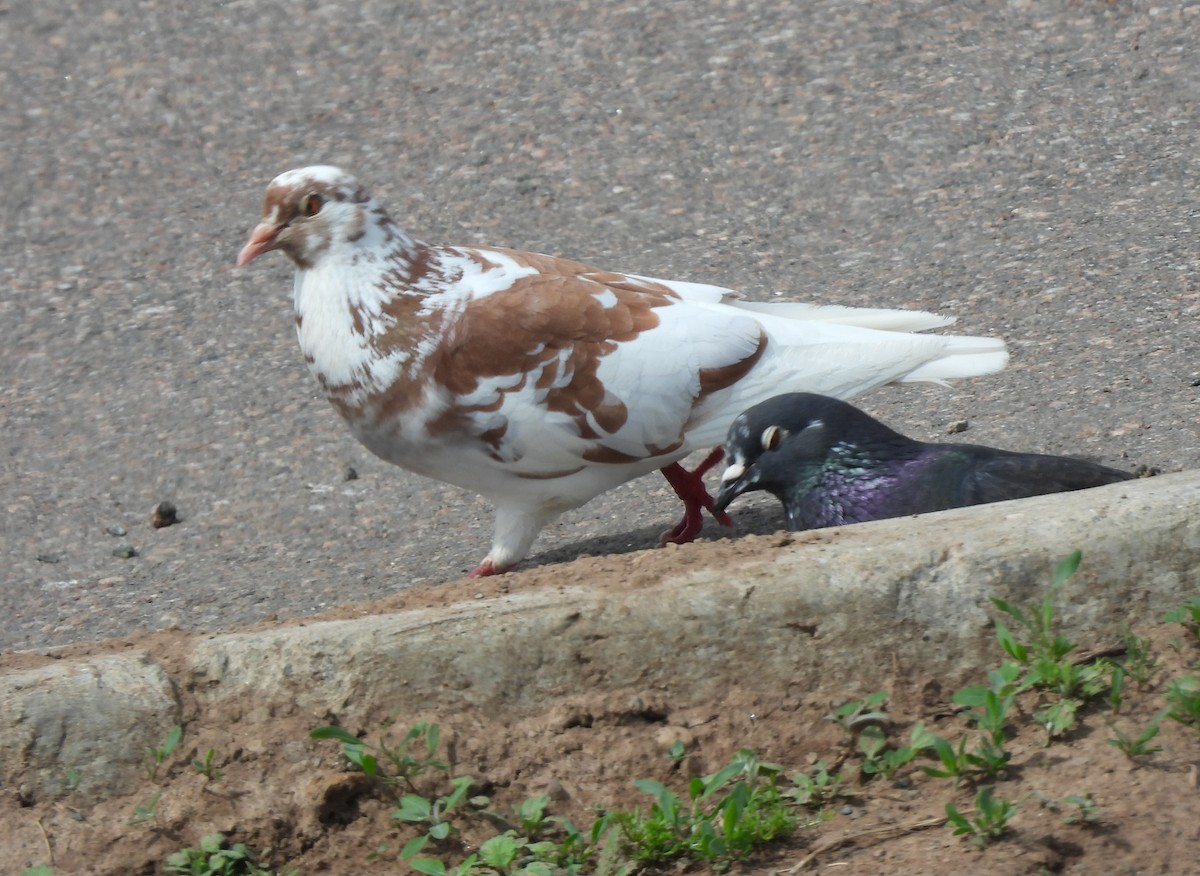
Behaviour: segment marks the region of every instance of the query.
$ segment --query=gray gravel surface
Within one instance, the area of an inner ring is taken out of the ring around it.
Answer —
[[[173,625],[209,631],[388,594],[413,583],[451,580],[474,566],[490,544],[491,509],[475,496],[389,468],[359,447],[320,397],[295,345],[290,310],[291,267],[279,256],[232,268],[270,177],[296,164],[339,163],[370,183],[400,223],[431,242],[500,244],[570,256],[607,268],[735,286],[754,296],[954,312],[962,332],[1005,336],[1014,355],[1006,373],[953,386],[884,388],[863,402],[871,412],[920,439],[943,437],[952,422],[971,424],[957,440],[1092,457],[1120,467],[1194,468],[1200,455],[1195,321],[1200,304],[1197,185],[1200,168],[1200,4],[1041,0],[1013,3],[659,0],[653,2],[401,0],[342,3],[10,0],[0,6],[4,291],[0,303],[0,648],[28,648]],[[547,528],[526,566],[650,546],[679,510],[657,475],[621,487]],[[744,531],[771,531],[779,516],[764,502],[739,519]],[[149,515],[161,500],[177,505],[180,523],[153,529]]]

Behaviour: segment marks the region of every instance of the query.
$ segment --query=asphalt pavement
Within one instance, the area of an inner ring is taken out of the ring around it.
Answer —
[[[970,423],[959,439],[1022,450],[1080,455],[1123,468],[1191,469],[1200,461],[1196,316],[1199,312],[1200,2],[717,2],[303,2],[120,0],[91,5],[46,0],[0,4],[0,176],[5,186],[0,304],[0,649],[26,649],[170,626],[210,632],[457,578],[477,564],[490,545],[491,509],[476,496],[390,468],[360,448],[320,396],[295,344],[287,260],[273,255],[242,271],[232,265],[273,175],[300,164],[336,163],[359,175],[413,235],[439,243],[493,243],[572,257],[604,268],[733,286],[756,298],[926,309],[958,315],[957,331],[1005,337],[1014,356],[1006,372],[945,387],[887,387],[862,400],[868,411],[915,438],[947,440],[951,422]],[[654,475],[615,490],[545,529],[525,567],[648,547],[677,517],[677,501]],[[740,518],[742,531],[772,531],[781,520],[768,502]],[[164,499],[177,505],[180,523],[155,530],[150,513]]]

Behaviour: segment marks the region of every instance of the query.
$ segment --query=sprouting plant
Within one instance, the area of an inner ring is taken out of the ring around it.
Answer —
[[[53,868],[49,865],[40,865],[42,866],[33,867],[23,870],[20,876],[53,876]]]
[[[555,859],[558,846],[555,842],[533,842],[508,830],[503,834],[490,838],[481,845],[478,852],[479,863],[504,876],[520,873],[524,876],[551,876],[559,871],[559,864]]]
[[[1084,795],[1072,794],[1062,797],[1062,803],[1067,805],[1076,807],[1077,811],[1063,816],[1063,821],[1068,824],[1096,824],[1099,820],[1097,806],[1091,793],[1087,791]]]
[[[1139,690],[1147,688],[1150,684],[1159,667],[1157,658],[1153,655],[1150,639],[1146,637],[1139,637],[1126,628],[1123,632],[1123,642],[1125,650],[1125,657],[1119,664],[1124,673],[1136,683]]]
[[[510,831],[500,835],[491,837],[480,846],[478,855],[481,863],[486,866],[505,876],[513,872],[518,858],[518,854],[523,850],[527,843],[523,838],[519,838]]]
[[[1001,745],[1005,740],[1005,730],[1015,698],[1015,678],[1021,672],[1018,665],[1006,662],[1002,667],[989,673],[990,686],[972,686],[961,689],[954,694],[952,699],[956,704],[968,707],[964,715],[986,733],[994,744]]]
[[[1043,807],[1057,813],[1063,813],[1064,807],[1071,807],[1070,811],[1063,814],[1062,819],[1065,824],[1078,824],[1093,825],[1099,822],[1098,808],[1091,792],[1086,792],[1082,795],[1078,794],[1069,794],[1057,800],[1048,797],[1041,792],[1035,792],[1035,796],[1039,798]]]
[[[1192,598],[1180,608],[1170,611],[1165,615],[1164,621],[1183,624],[1196,642],[1200,642],[1200,596]]]
[[[1124,700],[1124,684],[1126,676],[1126,672],[1122,666],[1114,663],[1111,667],[1110,676],[1108,698],[1109,705],[1114,713],[1118,713]]]
[[[883,768],[881,756],[887,744],[887,735],[879,726],[871,724],[863,727],[858,735],[857,746],[864,759],[861,768],[864,774],[870,775],[881,772]]]
[[[208,748],[203,759],[191,759],[191,766],[205,777],[210,783],[218,781],[223,777],[223,773],[216,765],[214,761],[216,751],[212,748]]]
[[[147,747],[144,766],[147,777],[152,782],[156,781],[158,769],[171,755],[178,745],[182,737],[182,729],[181,725],[175,725],[167,734],[162,744],[156,747]]]
[[[861,768],[866,775],[881,774],[889,781],[900,768],[908,764],[923,751],[933,747],[935,736],[925,726],[923,722],[919,722],[911,729],[908,744],[894,748],[886,748],[886,736],[879,727],[872,725],[865,727],[859,735],[858,745],[865,758]]]
[[[474,780],[468,776],[460,776],[449,779],[452,789],[449,794],[437,796],[431,799],[415,793],[405,794],[400,799],[398,808],[392,812],[393,819],[402,822],[420,825],[425,828],[424,839],[443,840],[457,830],[447,817],[464,799]]]
[[[1082,703],[1078,699],[1067,698],[1058,701],[1049,703],[1040,708],[1035,712],[1033,717],[1047,731],[1048,737],[1052,739],[1069,731],[1075,726],[1077,709]]]
[[[400,857],[416,870],[436,876],[447,871],[442,863],[436,859],[420,856],[430,841],[439,842],[460,831],[448,819],[448,815],[461,804],[474,781],[469,775],[450,778],[451,793],[430,798],[414,793],[405,794],[400,798],[398,808],[392,812],[392,818],[401,822],[417,825],[423,832],[406,843],[400,851]]]
[[[939,778],[954,778],[956,783],[966,780],[995,778],[1004,770],[1011,758],[1011,753],[995,743],[986,735],[979,737],[974,748],[967,751],[969,735],[963,734],[956,747],[940,736],[934,736],[930,746],[941,767],[924,766],[920,768],[929,776]]]
[[[799,773],[791,776],[792,788],[781,792],[790,799],[797,805],[814,809],[819,809],[829,804],[841,794],[842,777],[840,773],[830,773],[827,763],[823,760],[819,760],[808,773]]]
[[[689,784],[687,801],[655,780],[645,779],[635,782],[635,787],[654,798],[649,812],[618,812],[612,814],[624,837],[627,853],[634,862],[645,865],[685,857],[708,862],[718,871],[726,869],[733,861],[744,859],[762,844],[791,833],[800,821],[776,786],[781,766],[760,762],[752,750],[744,749],[736,753],[728,766],[710,776],[693,778]]]
[[[440,728],[435,724],[420,722],[411,727],[399,744],[390,748],[382,738],[377,745],[370,745],[342,728],[332,725],[315,728],[309,735],[315,739],[332,739],[342,742],[344,757],[367,775],[386,784],[403,784],[415,792],[413,779],[430,770],[446,772],[450,769],[446,762],[435,756],[440,742]],[[417,755],[411,752],[417,748]]]
[[[167,872],[192,876],[274,876],[273,871],[258,867],[254,856],[242,842],[228,846],[225,836],[218,832],[204,836],[201,840],[199,849],[186,848],[169,856],[167,860]]]
[[[912,760],[918,753],[931,744],[929,735],[922,724],[914,729],[912,739],[920,743],[888,749],[887,735],[881,725],[888,721],[888,713],[881,708],[888,698],[885,691],[876,691],[863,700],[848,701],[825,717],[842,727],[850,739],[856,740],[856,746],[864,758],[861,768],[865,775],[883,774],[889,780],[898,769]]]
[[[1116,734],[1116,738],[1110,738],[1106,740],[1107,744],[1117,748],[1131,760],[1136,758],[1150,755],[1162,751],[1161,747],[1150,744],[1159,735],[1161,719],[1168,713],[1170,709],[1164,709],[1157,714],[1143,730],[1135,737],[1131,736],[1123,731],[1110,720],[1106,720],[1107,725]]]
[[[1200,730],[1200,676],[1189,675],[1172,680],[1168,685],[1164,695],[1168,703],[1167,717],[1186,725]]]
[[[160,788],[153,793],[144,803],[135,805],[133,816],[129,819],[127,823],[132,826],[139,825],[157,818],[157,808],[159,800],[162,794],[162,789]]]
[[[1044,705],[1035,715],[1052,739],[1074,728],[1076,711],[1084,701],[1101,693],[1109,687],[1110,663],[1107,659],[1078,665],[1068,657],[1078,646],[1054,630],[1053,601],[1058,591],[1077,569],[1081,558],[1081,552],[1077,550],[1062,560],[1056,568],[1050,588],[1037,610],[1028,612],[1002,599],[992,598],[993,604],[1012,619],[1032,637],[1029,643],[1021,642],[1004,622],[996,620],[997,637],[1005,652],[1024,668],[1025,673],[1018,686],[1018,691],[1034,688],[1044,689],[1058,695],[1061,700]]]
[[[880,708],[888,699],[885,691],[878,691],[871,694],[864,700],[847,702],[833,711],[826,719],[838,724],[851,737],[862,728],[869,725],[883,723],[889,719],[887,713]]]
[[[673,764],[677,764],[686,756],[686,747],[682,740],[676,739],[670,748],[669,752],[669,756]]]
[[[975,813],[973,817],[968,818],[960,813],[953,803],[946,803],[946,812],[948,823],[954,827],[954,835],[968,836],[982,846],[1004,834],[1007,829],[1008,822],[1018,808],[1016,804],[993,797],[990,787],[984,786],[977,792],[974,803]]]
[[[523,800],[514,810],[517,822],[517,828],[522,836],[536,840],[547,830],[546,808],[550,800],[549,795],[541,795]]]

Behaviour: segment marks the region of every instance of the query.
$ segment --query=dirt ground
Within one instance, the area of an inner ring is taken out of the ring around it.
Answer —
[[[994,874],[1192,873],[1200,830],[1200,735],[1195,728],[1164,720],[1156,754],[1132,762],[1107,740],[1115,736],[1107,721],[1135,736],[1163,706],[1165,684],[1198,666],[1200,648],[1181,625],[1167,623],[1135,632],[1149,636],[1160,668],[1143,691],[1129,683],[1118,714],[1104,702],[1084,709],[1077,729],[1052,744],[1031,716],[1035,694],[1024,694],[1009,732],[1012,762],[993,793],[1020,806],[1006,835],[985,848],[953,835],[943,822],[947,801],[970,813],[976,788],[927,777],[917,767],[934,762],[920,757],[889,781],[860,775],[860,757],[841,728],[825,718],[835,707],[864,694],[833,685],[770,702],[733,688],[723,700],[696,707],[637,691],[578,693],[538,713],[515,716],[467,710],[452,714],[385,714],[347,729],[373,743],[382,737],[394,745],[418,720],[437,723],[452,773],[476,778],[471,793],[491,797],[489,811],[505,814],[528,796],[549,794],[549,814],[569,817],[586,832],[598,807],[647,809],[651,800],[633,787],[635,778],[657,778],[683,795],[688,777],[716,772],[737,749],[749,746],[793,775],[823,760],[844,775],[843,793],[826,806],[827,819],[735,866],[734,873],[821,872],[942,876],[978,871]],[[161,656],[184,701],[184,741],[139,792],[89,805],[70,796],[57,801],[34,801],[9,788],[0,799],[0,827],[17,868],[52,863],[54,874],[164,874],[166,856],[216,830],[258,851],[262,865],[283,872],[345,874],[410,872],[397,853],[416,832],[393,821],[395,792],[373,784],[346,763],[336,742],[309,739],[313,727],[338,720],[336,715],[277,714],[269,727],[246,725],[237,700],[200,714],[181,662],[189,637],[169,631],[123,641]],[[953,743],[966,725],[937,678],[894,676],[888,686],[888,740],[898,746],[918,719]],[[416,589],[381,603],[339,608],[329,618],[451,601],[550,583],[546,573]],[[454,821],[464,832],[441,850],[446,860],[455,862],[499,829],[495,821],[470,813]],[[1081,811],[1061,798],[1089,794],[1095,802],[1095,822],[1067,823]],[[211,748],[223,776],[212,783],[190,764]],[[448,792],[444,774],[417,779],[426,795]],[[674,763],[667,752],[676,739],[685,743],[686,756]],[[1105,651],[1116,642],[1080,642],[1080,652]],[[119,644],[81,645],[66,655],[93,653]],[[39,658],[9,655],[3,669]],[[154,810],[154,817],[138,819],[138,806]]]

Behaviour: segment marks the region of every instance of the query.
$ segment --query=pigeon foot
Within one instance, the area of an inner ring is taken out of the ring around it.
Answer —
[[[466,577],[473,579],[476,578],[489,577],[495,575],[504,574],[514,568],[516,564],[501,567],[497,567],[490,559],[486,559]]]
[[[723,447],[717,447],[690,473],[677,463],[673,463],[660,470],[685,506],[684,516],[676,526],[660,535],[659,546],[688,543],[694,540],[703,527],[703,510],[713,511],[714,501],[704,484],[704,475],[725,457]],[[712,515],[725,531],[732,532],[735,528],[731,518],[727,513],[722,512]]]

